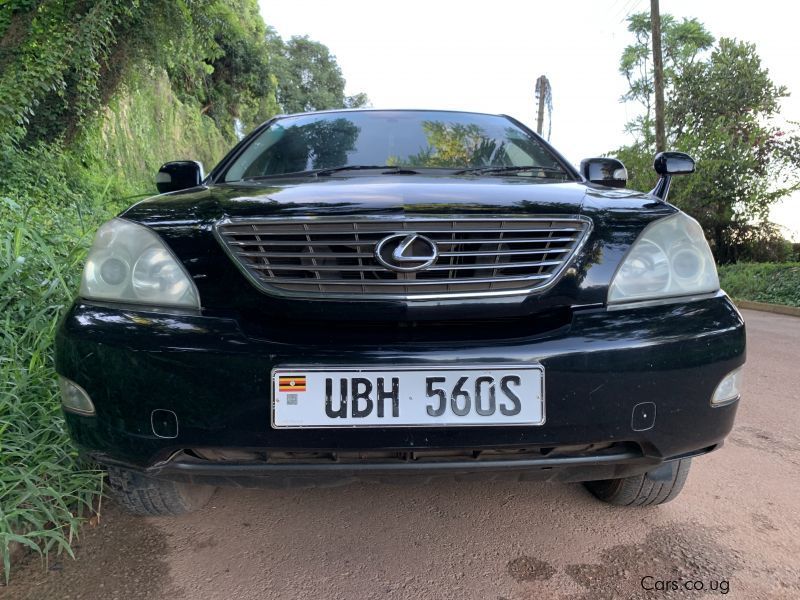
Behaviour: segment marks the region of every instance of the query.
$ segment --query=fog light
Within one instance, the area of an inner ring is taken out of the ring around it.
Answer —
[[[741,367],[731,372],[723,378],[717,387],[712,397],[711,402],[712,406],[717,406],[729,403],[739,399],[741,394],[742,372]]]
[[[67,411],[86,416],[90,416],[95,414],[95,410],[92,402],[86,391],[76,383],[66,378],[59,376],[58,378],[62,401],[62,407]]]

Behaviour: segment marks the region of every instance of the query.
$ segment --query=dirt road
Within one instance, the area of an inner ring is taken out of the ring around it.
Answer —
[[[16,571],[10,587],[0,589],[0,598],[160,600],[302,599],[556,599],[703,597],[704,593],[742,599],[800,599],[800,319],[748,311],[749,359],[746,369],[745,392],[736,427],[724,449],[695,461],[684,493],[672,503],[655,509],[617,509],[597,503],[580,485],[511,482],[498,484],[447,481],[425,486],[359,485],[321,490],[221,490],[203,512],[170,520],[132,519],[113,507],[105,509],[101,526],[86,529],[78,547],[78,560],[54,559],[46,571],[36,561]],[[686,586],[702,587],[704,592],[686,590]]]

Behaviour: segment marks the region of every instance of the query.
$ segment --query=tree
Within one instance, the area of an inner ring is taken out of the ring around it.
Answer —
[[[693,19],[678,22],[669,15],[662,15],[662,25],[665,71],[667,141],[669,148],[690,153],[697,161],[697,174],[675,181],[669,200],[696,218],[701,223],[719,262],[733,262],[743,252],[747,240],[754,239],[751,229],[765,227],[772,204],[800,187],[800,138],[793,132],[786,132],[775,124],[782,98],[789,94],[785,87],[775,85],[761,62],[754,45],[724,37],[714,44],[714,39],[699,22]],[[628,80],[630,89],[621,100],[641,103],[644,113],[628,123],[627,130],[636,137],[634,143],[615,152],[628,166],[634,185],[645,188],[653,184],[652,157],[654,153],[654,135],[651,109],[653,96],[652,75],[649,62],[649,13],[630,16],[628,29],[636,36],[636,42],[624,49],[619,68]]]
[[[204,67],[205,73],[202,98],[203,108],[226,131],[232,131],[234,118],[240,121],[244,129],[248,129],[268,119],[280,110],[277,102],[279,67],[273,59],[273,53],[280,55],[281,47],[274,44],[275,38],[280,39],[275,32],[266,26],[260,17],[258,4],[252,0],[225,0],[212,2],[204,14],[209,26],[205,29],[207,37]]]
[[[363,106],[369,102],[364,93],[344,97],[345,81],[333,55],[326,46],[303,37],[285,41],[261,19],[257,0],[139,0],[132,2],[65,0],[14,0],[0,5],[0,147],[31,147],[38,143],[62,139],[69,143],[82,130],[89,116],[99,113],[132,71],[167,70],[172,87],[185,102],[199,104],[201,113],[214,119],[218,127],[233,140],[235,120],[246,130],[280,112]]]
[[[370,106],[370,101],[366,93],[360,92],[350,96],[345,97],[344,104],[346,108],[358,108]]]
[[[284,111],[290,113],[339,108],[365,106],[368,102],[367,94],[361,93],[348,97],[344,96],[345,80],[335,58],[326,46],[305,36],[293,36],[285,45],[284,52],[285,62],[279,84],[279,101]]]
[[[619,70],[627,79],[630,90],[622,96],[622,100],[636,102],[642,105],[645,114],[636,117],[626,125],[626,130],[646,144],[654,143],[653,117],[654,107],[654,84],[652,64],[651,33],[650,13],[637,13],[628,17],[628,29],[635,37],[635,43],[625,47],[620,61]],[[679,23],[672,15],[664,14],[661,18],[662,46],[664,69],[665,96],[669,97],[675,81],[687,66],[694,64],[700,54],[714,44],[714,38],[697,19],[685,19]]]

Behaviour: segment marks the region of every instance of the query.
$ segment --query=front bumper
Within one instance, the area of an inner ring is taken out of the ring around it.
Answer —
[[[366,475],[394,475],[407,472],[425,473],[523,472],[547,479],[584,480],[617,477],[650,470],[666,461],[707,452],[720,445],[732,427],[738,403],[712,408],[709,400],[722,377],[745,362],[744,321],[728,298],[723,295],[684,303],[610,311],[599,309],[573,311],[569,325],[523,337],[471,340],[467,324],[449,341],[424,342],[411,339],[383,343],[379,329],[372,344],[319,332],[315,344],[303,335],[295,342],[245,332],[236,319],[150,311],[77,302],[63,319],[56,341],[56,371],[83,387],[95,404],[96,416],[66,415],[68,427],[79,448],[102,462],[172,479],[251,485],[260,480],[322,477],[345,480]],[[523,364],[538,361],[545,367],[547,421],[543,426],[470,428],[274,429],[270,426],[271,369],[282,365],[381,366],[420,364]],[[173,411],[179,423],[178,436],[167,440],[154,434],[151,417],[154,410]],[[196,458],[192,449],[231,449],[259,454],[261,460],[217,461]],[[655,404],[655,423],[645,431],[635,425],[634,408],[645,401]],[[414,452],[456,450],[454,457],[421,460]],[[295,461],[272,461],[270,452],[299,456]],[[374,459],[389,451],[405,455],[403,460]]]

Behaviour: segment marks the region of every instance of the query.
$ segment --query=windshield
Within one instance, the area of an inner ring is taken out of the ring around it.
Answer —
[[[563,179],[572,177],[544,145],[506,118],[498,116],[440,111],[357,111],[306,115],[280,119],[259,134],[234,161],[225,173],[225,181],[275,176],[348,166],[389,166],[410,169],[435,169],[462,170],[497,167],[524,167],[510,173],[522,176],[536,176]]]

